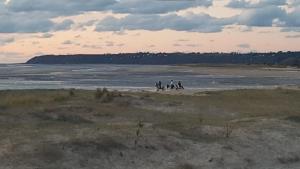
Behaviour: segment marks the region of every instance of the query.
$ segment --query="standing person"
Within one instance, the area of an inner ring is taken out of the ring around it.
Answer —
[[[178,88],[180,89],[184,89],[183,85],[182,85],[181,81],[178,81]]]
[[[159,80],[158,85],[159,89],[162,89],[162,82],[160,81]]]
[[[155,82],[155,86],[157,91],[159,91],[159,86],[158,82]]]
[[[170,88],[173,89],[174,89],[175,85],[174,87],[174,83],[172,79],[170,82]]]

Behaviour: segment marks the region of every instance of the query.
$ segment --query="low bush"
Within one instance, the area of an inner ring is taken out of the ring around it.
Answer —
[[[69,90],[69,96],[71,97],[75,96],[75,89],[73,88]]]
[[[95,94],[95,98],[100,100],[100,102],[104,103],[108,103],[114,100],[114,98],[123,96],[121,95],[122,94],[116,91],[109,92],[111,91],[109,91],[105,88],[101,89],[97,89]]]
[[[300,116],[290,116],[284,119],[297,123],[300,123]]]
[[[282,157],[279,157],[277,158],[280,163],[283,164],[287,164],[296,163],[300,162],[300,157],[298,155],[294,154],[290,154],[290,155]]]

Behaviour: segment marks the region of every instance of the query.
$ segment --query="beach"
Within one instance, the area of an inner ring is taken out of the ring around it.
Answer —
[[[124,0],[0,0],[0,169],[300,169],[300,0]]]
[[[89,169],[94,168],[131,168],[168,169],[229,168],[233,169],[250,168],[262,169],[271,168],[277,169],[300,168],[300,162],[300,104],[300,90],[296,88],[280,88],[271,89],[246,89],[215,91],[197,91],[190,92],[176,91],[158,92],[141,91],[137,92],[127,91],[118,91],[101,89],[95,90],[63,89],[55,90],[44,89],[28,90],[0,90],[0,169],[25,169],[40,168],[44,169],[77,168]]]
[[[68,89],[73,88],[77,89],[94,90],[98,88],[107,88],[111,90],[128,91],[155,91],[155,82],[161,81],[165,87],[172,79],[176,83],[181,80],[186,89],[199,91],[216,90],[249,89],[254,89],[273,88],[285,86],[300,86],[300,68],[284,68],[260,66],[230,65],[166,65],[86,65],[82,64],[76,65],[39,65],[17,64],[10,65],[0,65],[0,90],[45,89]]]

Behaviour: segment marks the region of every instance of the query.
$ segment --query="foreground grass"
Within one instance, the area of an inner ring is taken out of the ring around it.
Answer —
[[[300,114],[300,90],[275,89],[277,90],[246,90],[203,92],[192,95],[173,95],[154,93],[127,93],[111,92],[104,90],[93,91],[77,90],[38,90],[0,91],[0,156],[20,161],[25,163],[29,161],[34,166],[41,165],[51,162],[58,162],[65,157],[66,153],[77,152],[84,155],[88,158],[94,158],[89,152],[99,151],[110,152],[116,150],[120,151],[120,156],[123,156],[123,150],[138,146],[143,142],[157,137],[162,139],[168,136],[200,142],[210,143],[223,141],[231,136],[232,130],[236,130],[241,127],[250,126],[255,122],[264,119],[276,119],[299,124]],[[146,148],[152,150],[158,149],[147,141]]]
[[[299,115],[300,109],[300,90],[275,89],[277,90],[243,90],[227,91],[205,92],[197,93],[193,95],[173,95],[153,93],[129,93],[107,92],[101,93],[93,91],[77,90],[35,90],[13,91],[0,91],[0,116],[3,122],[1,125],[8,126],[4,123],[19,124],[20,122],[29,123],[60,123],[68,125],[88,124],[91,125],[100,121],[109,122],[115,121],[120,123],[124,122],[133,123],[140,121],[147,122],[156,125],[182,128],[182,125],[197,125],[198,123],[222,126],[231,121],[248,118],[288,118],[295,117],[296,120]],[[100,97],[104,94],[104,98]]]

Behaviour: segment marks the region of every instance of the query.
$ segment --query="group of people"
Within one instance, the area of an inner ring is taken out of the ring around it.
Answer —
[[[165,91],[163,90],[170,89],[174,89],[178,90],[180,89],[184,89],[183,85],[181,81],[178,81],[176,85],[172,79],[167,85],[165,89],[165,86],[163,86],[161,81],[156,82],[155,84],[157,91],[161,90]]]

